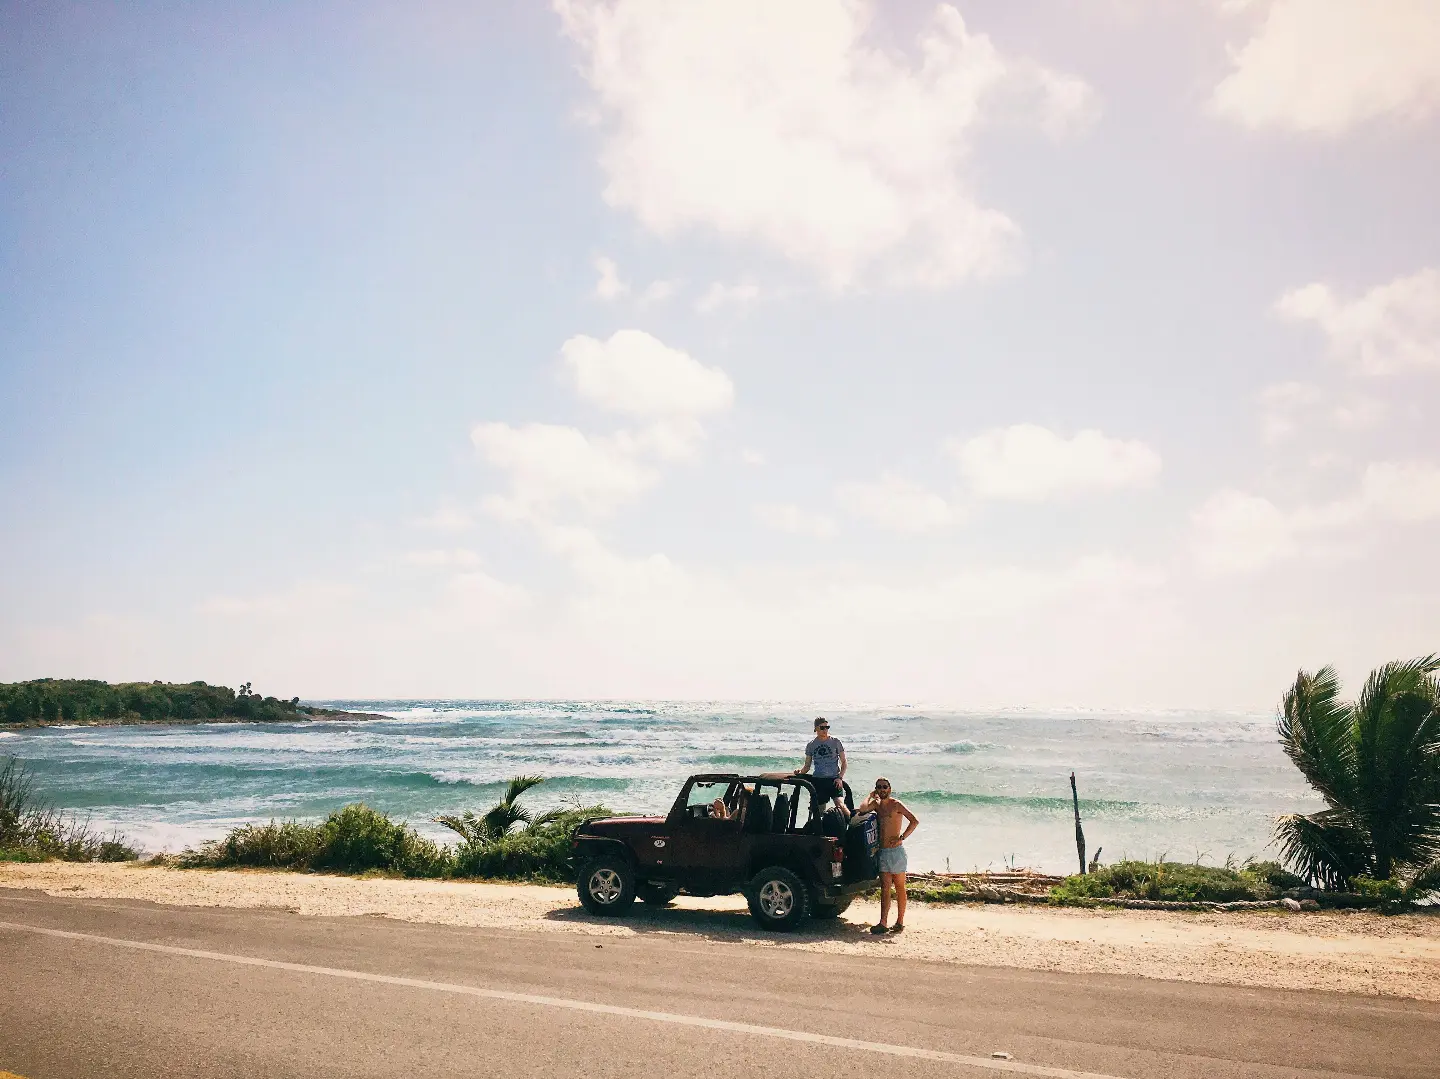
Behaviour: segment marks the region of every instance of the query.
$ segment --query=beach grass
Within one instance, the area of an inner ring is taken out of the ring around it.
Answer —
[[[224,868],[247,867],[347,874],[379,873],[417,879],[470,879],[557,883],[571,882],[570,849],[574,830],[591,814],[586,811],[558,812],[525,828],[490,839],[467,840],[453,847],[437,843],[361,802],[339,809],[320,822],[292,820],[240,826],[223,837],[165,860],[165,864],[186,868]]]
[[[85,820],[66,815],[49,804],[37,792],[32,775],[16,757],[0,758],[0,861],[128,861],[137,858],[137,852],[119,833],[103,834],[95,832]]]
[[[1167,861],[1151,862],[1127,860],[1081,875],[1070,876],[1050,891],[1050,899],[1063,903],[1102,899],[1124,899],[1192,903],[1218,903],[1277,899],[1286,890],[1300,887],[1305,883],[1275,862],[1252,863],[1238,869]]]

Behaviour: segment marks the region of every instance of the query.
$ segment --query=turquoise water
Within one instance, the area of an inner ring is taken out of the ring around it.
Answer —
[[[825,705],[467,701],[348,701],[318,703],[387,715],[378,721],[135,727],[52,728],[0,737],[0,752],[27,759],[52,801],[90,816],[97,827],[118,827],[149,849],[179,849],[246,821],[322,815],[348,802],[363,800],[440,838],[448,834],[427,820],[436,814],[487,807],[511,775],[538,772],[549,779],[527,797],[538,809],[573,799],[629,811],[664,812],[685,776],[700,771],[765,771],[799,766],[814,714],[826,714],[848,749],[851,785],[865,788],[883,773],[923,822],[910,843],[912,868],[963,869],[1020,865],[1067,871],[1076,861],[1067,775],[1077,772],[1088,847],[1103,846],[1106,862],[1127,854],[1213,862],[1267,854],[1273,816],[1318,805],[1275,742],[1273,716],[1215,713],[959,712]]]

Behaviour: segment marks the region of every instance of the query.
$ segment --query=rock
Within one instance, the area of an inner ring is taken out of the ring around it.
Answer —
[[[1297,912],[1303,909],[1301,901],[1290,897],[1284,897],[1282,901],[1283,906],[1288,910]]]
[[[1317,911],[1321,909],[1318,900],[1311,898],[1301,899],[1299,904],[1300,908],[1305,911]]]

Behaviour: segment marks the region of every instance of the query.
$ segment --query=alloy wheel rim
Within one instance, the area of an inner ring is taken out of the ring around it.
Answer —
[[[791,889],[785,882],[778,880],[769,880],[761,887],[759,897],[761,908],[767,916],[774,918],[783,918],[789,915],[794,906],[794,895]]]
[[[614,903],[619,897],[624,888],[618,871],[607,868],[597,869],[591,876],[588,886],[591,896],[599,902],[606,905]]]

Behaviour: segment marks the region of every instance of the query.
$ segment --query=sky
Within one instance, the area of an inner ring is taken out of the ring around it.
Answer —
[[[1271,709],[1299,668],[1333,664],[1354,688],[1372,665],[1440,649],[1440,7],[1431,0],[958,0],[696,0],[416,3],[0,4],[0,680],[53,677],[224,682],[284,696],[817,700],[999,707]]]

